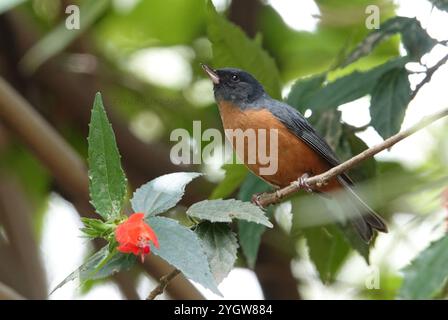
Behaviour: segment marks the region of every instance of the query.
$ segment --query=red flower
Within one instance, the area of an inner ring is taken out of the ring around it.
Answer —
[[[119,245],[117,249],[121,252],[126,253],[132,253],[137,256],[140,255],[143,263],[144,260],[144,256],[150,253],[150,241],[152,241],[155,247],[160,248],[156,234],[150,226],[143,221],[144,215],[143,213],[133,213],[128,219],[117,226],[115,233],[115,237]]]

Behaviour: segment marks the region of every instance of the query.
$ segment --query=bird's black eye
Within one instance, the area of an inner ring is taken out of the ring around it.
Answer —
[[[231,76],[231,80],[235,82],[238,82],[240,80],[238,75],[234,74]]]

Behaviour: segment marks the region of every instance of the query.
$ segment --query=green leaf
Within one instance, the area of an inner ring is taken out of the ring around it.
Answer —
[[[429,0],[434,6],[440,10],[447,11],[448,11],[448,0]]]
[[[1,14],[13,8],[18,5],[23,3],[28,0],[2,0],[0,3],[0,14]]]
[[[257,223],[249,222],[242,220],[238,220],[238,232],[240,244],[245,257],[248,267],[253,269],[255,266],[257,258],[262,236],[266,230],[266,226]],[[268,208],[267,216],[272,216],[272,208]]]
[[[370,93],[373,89],[383,74],[391,70],[402,67],[410,60],[406,57],[393,59],[381,65],[367,71],[363,72],[356,71],[346,76],[340,78],[328,84],[318,91],[310,98],[308,100],[308,106],[313,112],[331,109],[334,109],[340,105],[360,98]]]
[[[120,155],[117,147],[113,130],[108,120],[102,101],[101,94],[97,93],[95,97],[91,118],[88,140],[89,186],[91,201],[97,212],[100,215],[106,220],[114,219],[120,216],[127,187],[127,181],[120,162]]]
[[[336,109],[319,112],[314,112],[310,118],[310,122],[316,130],[325,140],[332,148],[333,150],[340,151],[341,138],[343,134],[342,126],[341,121],[341,112]]]
[[[205,30],[205,17],[206,13],[204,0],[184,1],[186,0],[152,0],[150,1],[136,1],[134,6],[129,10],[110,10],[98,23],[94,28],[96,44],[99,43],[99,49],[106,50],[108,55],[115,59],[124,58],[137,50],[154,46],[161,47],[184,45],[190,45],[197,39],[204,36]],[[169,26],[166,25],[169,20]]]
[[[209,199],[214,199],[225,198],[229,196],[239,187],[246,177],[248,173],[248,169],[242,164],[233,163],[235,164],[226,164],[221,167],[225,170],[225,177],[218,185],[213,191]]]
[[[242,202],[242,201],[233,199],[225,200],[217,199],[219,200],[205,200],[194,204],[186,211],[189,216],[214,222],[232,222],[233,218],[258,223],[272,228],[272,225],[264,212],[257,206],[249,202]]]
[[[426,53],[432,49],[437,42],[437,41],[430,37],[422,27],[420,23],[416,18],[400,17],[394,17],[383,23],[379,29],[372,32],[357,46],[347,58],[341,66],[343,67],[370,53],[379,43],[393,35],[399,33],[401,34],[403,44],[412,60],[417,61]]]
[[[289,94],[287,98],[287,103],[303,113],[307,110],[310,99],[315,94],[321,89],[323,84],[326,79],[326,74],[324,73],[309,77],[300,79],[296,81],[293,85]]]
[[[408,76],[408,72],[403,68],[395,68],[386,73],[379,79],[377,84],[373,90],[370,109],[371,119],[371,124],[380,135],[385,139],[393,135],[399,131],[405,115],[406,110],[411,98],[411,91]]]
[[[420,23],[416,18],[412,18],[407,25],[403,29],[401,32],[403,45],[407,51],[409,56],[415,61],[419,61],[422,56],[428,52],[437,44],[437,40],[436,40],[429,36],[427,32],[422,27]],[[398,17],[404,19],[408,19],[410,18]]]
[[[356,210],[348,204],[344,205],[344,201],[351,201],[342,194],[336,194],[332,199],[328,199],[312,194],[301,194],[291,199],[293,216],[291,234],[295,238],[299,238],[307,228],[320,227],[333,225],[339,230],[350,246],[354,249],[369,263],[369,245],[361,238],[347,218],[351,210]]]
[[[62,51],[66,48],[79,36],[83,33],[105,12],[109,5],[110,0],[89,0],[83,2],[79,9],[80,23],[80,29],[67,29],[65,18],[59,25],[36,44],[25,54],[21,62],[25,70],[29,73],[33,72],[46,61]]]
[[[407,299],[429,299],[433,297],[442,290],[448,278],[448,236],[445,236],[440,239],[432,243],[415,258],[404,270],[404,281],[398,295],[400,298]]]
[[[175,206],[180,201],[184,194],[186,185],[196,178],[202,175],[201,173],[191,172],[177,172],[175,173],[167,174],[159,177],[143,185],[134,192],[131,202],[134,212],[141,212],[145,213],[145,216],[160,214]]]
[[[204,222],[199,224],[195,231],[201,240],[204,249],[208,259],[213,276],[218,284],[225,278],[232,269],[237,258],[237,253],[238,245],[235,233],[233,233],[228,225],[223,223],[216,223]]]
[[[102,220],[98,219],[94,219],[83,217],[82,216],[81,220],[85,226],[80,230],[89,238],[104,238],[107,240],[113,233],[116,227],[115,223],[107,223]]]
[[[267,192],[273,188],[266,182],[251,172],[250,171],[248,175],[242,184],[238,193],[237,199],[244,201],[250,201],[253,195],[257,193]]]
[[[262,235],[267,230],[265,226],[257,223],[244,221],[245,220],[238,220],[238,232],[240,244],[248,265],[250,268],[254,268],[255,266]],[[261,179],[250,172],[246,179],[241,186],[238,196],[238,199],[245,201],[249,201],[254,193],[266,192],[272,188],[269,185]],[[274,207],[270,206],[267,211],[267,216],[271,218]]]
[[[210,269],[206,254],[202,246],[201,241],[195,233],[189,229],[181,225],[175,220],[167,218],[151,216],[147,218],[147,223],[151,226],[157,235],[159,243],[159,248],[151,247],[151,253],[159,256],[178,269],[188,278],[196,282],[209,289],[215,293],[221,295]]]
[[[381,19],[386,19],[395,15],[392,1],[374,0],[356,0],[354,1],[316,1],[317,6],[322,6],[317,30],[310,32],[293,30],[285,23],[283,18],[273,7],[268,5],[262,6],[257,14],[257,27],[263,35],[263,47],[267,49],[277,62],[283,80],[290,81],[302,76],[318,73],[334,66],[337,58],[342,50],[350,50],[366,36],[369,31],[365,26],[366,15],[365,10],[368,5],[378,5],[381,9]],[[398,54],[399,39],[390,39],[382,44],[367,57],[359,62],[359,67],[368,68]],[[331,11],[329,6],[339,6]]]
[[[360,236],[351,223],[348,222],[344,224],[339,223],[335,226],[337,226],[353,249],[355,249],[364,259],[367,264],[370,264],[370,245],[373,246],[375,238],[370,243],[366,243]]]
[[[325,283],[330,283],[334,281],[338,271],[340,270],[350,251],[350,247],[338,228],[333,225],[322,227],[305,228],[303,232],[307,241],[310,257],[317,269],[321,279]]]
[[[78,278],[83,282],[90,280],[96,280],[104,278],[124,270],[130,269],[135,263],[136,259],[134,255],[117,252],[109,252],[109,248],[107,245],[91,256],[77,269],[68,276],[52,290],[50,294],[60,288],[67,283]]]
[[[280,78],[278,70],[274,61],[262,48],[259,41],[249,39],[241,29],[233,24],[217,13],[211,0],[208,0],[207,21],[207,31],[208,37],[212,44],[214,67],[235,67],[243,69],[251,73],[264,85],[267,92],[272,96],[276,98],[281,98]]]
[[[115,251],[109,254],[102,260],[98,264],[90,273],[88,269],[80,275],[80,280],[84,281],[91,280],[97,280],[105,278],[115,274],[122,271],[126,271],[133,267],[137,260],[135,255],[131,254],[126,254],[119,252]]]
[[[356,182],[362,181],[374,178],[377,172],[377,162],[374,157],[365,160],[361,163],[353,168],[348,172],[350,177]],[[368,149],[368,145],[354,133],[349,130],[345,130],[343,137],[344,140],[347,141],[350,152],[349,157],[352,157]]]

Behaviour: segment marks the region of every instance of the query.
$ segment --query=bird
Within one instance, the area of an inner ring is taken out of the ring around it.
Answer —
[[[340,160],[327,142],[316,131],[299,111],[286,103],[270,97],[260,82],[251,73],[235,68],[226,68],[214,69],[205,64],[201,64],[202,68],[213,83],[214,96],[218,107],[224,130],[261,130],[277,130],[278,168],[274,174],[262,174],[260,169],[262,165],[256,156],[256,161],[249,162],[247,153],[244,157],[243,162],[252,172],[276,188],[283,188],[298,180],[304,190],[331,197],[332,192],[342,190],[347,196],[351,211],[349,220],[363,241],[369,243],[377,231],[387,233],[388,229],[384,220],[372,209],[368,206],[354,190],[354,181],[344,172],[321,187],[315,186],[311,187],[306,184],[306,177],[320,174],[340,164]],[[247,139],[243,147],[247,150]]]

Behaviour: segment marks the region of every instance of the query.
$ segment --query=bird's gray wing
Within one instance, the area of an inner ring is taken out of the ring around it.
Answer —
[[[301,114],[297,110],[285,103],[270,98],[270,101],[262,104],[268,107],[272,114],[296,136],[309,146],[324,159],[326,160],[331,167],[339,165],[340,163],[336,154],[325,140],[325,139],[321,137]],[[341,177],[350,184],[354,182],[345,174],[341,174]]]

